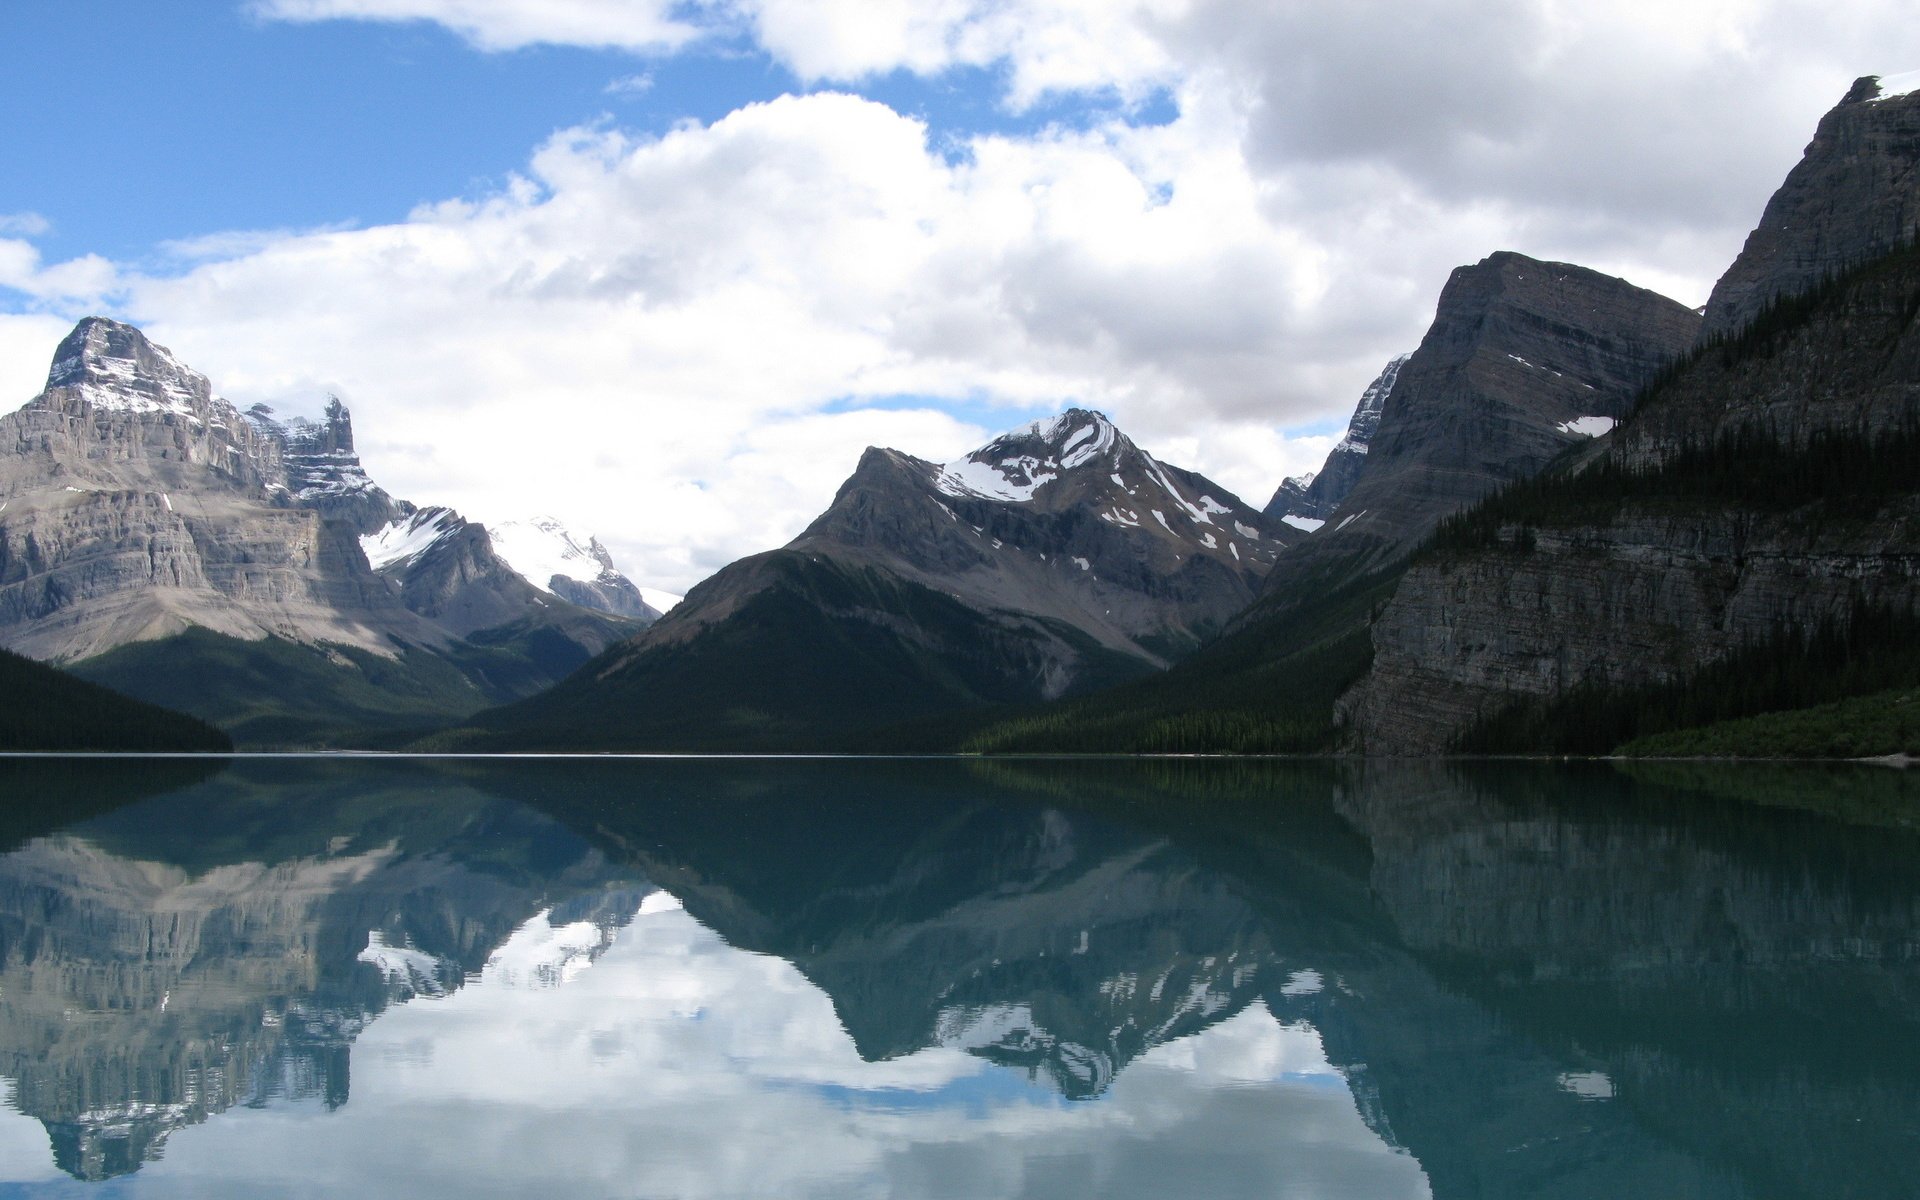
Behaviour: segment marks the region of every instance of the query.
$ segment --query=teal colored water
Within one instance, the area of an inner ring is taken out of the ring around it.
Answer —
[[[226,766],[42,760],[0,762],[0,1195],[740,1197],[1915,1197],[1920,1186],[1920,788],[1892,769],[1185,762],[249,760]]]

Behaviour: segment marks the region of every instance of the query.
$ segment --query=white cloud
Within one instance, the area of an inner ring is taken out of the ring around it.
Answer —
[[[0,411],[11,411],[38,394],[43,388],[55,348],[74,323],[62,317],[37,314],[0,314]]]
[[[358,19],[390,22],[429,21],[442,24],[484,50],[503,51],[539,44],[580,45],[638,51],[658,51],[680,46],[696,35],[696,29],[674,18],[676,0],[255,0],[251,10],[262,17],[304,22],[338,19]]]
[[[125,308],[239,399],[306,402],[332,387],[354,404],[371,468],[396,493],[494,518],[545,510],[600,533],[640,581],[680,590],[734,557],[779,545],[819,511],[869,441],[940,460],[993,431],[943,410],[956,397],[1021,412],[1079,402],[1107,409],[1142,445],[1261,503],[1282,477],[1316,468],[1326,440],[1280,432],[1337,425],[1385,360],[1416,345],[1450,268],[1502,248],[1587,264],[1699,304],[1823,112],[1857,73],[1920,62],[1920,31],[1892,4],[1816,6],[1801,0],[1671,6],[1533,1],[1244,5],[1236,0],[643,0],[262,0],[269,17],[438,20],[487,50],[557,42],[658,52],[707,32],[745,32],[805,79],[855,81],[896,69],[935,75],[959,64],[1003,68],[1009,107],[1076,90],[1136,97],[1167,88],[1180,115],[1166,126],[1107,123],[931,145],[926,127],[877,103],[831,92],[786,98],[642,139],[604,125],[561,132],[496,196],[429,206],[391,227],[201,239],[181,275],[134,281]],[[125,283],[97,259],[44,267],[26,243],[0,241],[0,280],[54,306]],[[862,409],[863,397],[926,396],[921,408]]]
[[[846,82],[899,69],[933,75],[955,66],[1007,65],[1010,69],[1008,102],[1021,109],[1045,95],[1071,91],[1111,89],[1129,98],[1179,77],[1179,65],[1160,34],[1190,9],[1189,0],[1031,0],[1022,4],[999,0],[739,0],[735,7],[745,16],[759,43],[803,78]]]
[[[29,211],[8,214],[0,212],[0,236],[39,237],[51,232],[51,223],[43,216],[34,212]]]
[[[1012,411],[1080,402],[1105,408],[1154,451],[1182,437],[1193,456],[1166,455],[1260,501],[1280,476],[1316,465],[1287,451],[1275,424],[1318,415],[1321,377],[1340,378],[1337,408],[1378,368],[1362,337],[1311,349],[1301,339],[1339,329],[1299,304],[1300,291],[1317,287],[1319,251],[1262,215],[1262,198],[1227,143],[1195,124],[978,140],[960,163],[932,151],[924,125],[862,98],[825,92],[758,105],[650,140],[599,128],[565,131],[535,154],[527,175],[486,200],[432,205],[401,225],[235,240],[236,255],[134,283],[130,310],[234,399],[294,406],[336,389],[356,408],[363,454],[382,483],[410,499],[450,503],[483,519],[547,510],[598,532],[637,579],[680,590],[733,558],[784,543],[823,508],[866,444],[888,444],[933,460],[954,457],[993,432],[926,407],[863,409],[859,397],[983,397]]]
[[[45,264],[38,249],[25,240],[0,237],[0,287],[22,293],[33,300],[69,309],[97,306],[106,298],[122,290],[124,283],[116,266],[99,255],[88,255],[52,264]]]
[[[627,97],[641,95],[651,91],[655,82],[653,76],[647,73],[640,73],[620,77],[609,82],[603,89],[604,94]]]

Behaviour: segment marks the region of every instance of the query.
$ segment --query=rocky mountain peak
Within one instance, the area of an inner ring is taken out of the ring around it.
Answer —
[[[1629,413],[1640,386],[1692,344],[1699,319],[1693,311],[1665,297],[1586,268],[1503,251],[1453,271],[1436,305],[1435,319],[1419,348],[1396,368],[1352,489],[1317,532],[1285,557],[1266,585],[1273,590],[1339,559],[1352,571],[1385,564],[1413,547],[1443,518],[1513,480],[1530,477],[1568,447],[1600,435]]]
[[[57,347],[47,379],[47,390],[68,389],[97,409],[138,413],[169,413],[199,419],[212,399],[208,378],[184,366],[165,348],[150,341],[138,328],[104,317],[90,317],[81,321]]]
[[[583,607],[618,615],[650,620],[657,618],[661,612],[646,601],[637,585],[615,567],[610,551],[592,535],[576,532],[552,516],[540,516],[496,524],[488,528],[495,553],[525,580],[539,590]]]
[[[1772,197],[1736,260],[1717,283],[1707,305],[1700,340],[1737,333],[1775,299],[1800,293],[1842,270],[1891,251],[1920,234],[1920,71],[1896,76],[1865,76],[1855,82],[1837,105],[1822,118],[1802,158]]]
[[[1408,352],[1391,359],[1379,376],[1366,388],[1349,424],[1347,433],[1341,445],[1362,449],[1367,445],[1377,430],[1386,399],[1392,389],[1401,369],[1412,355]]]
[[[1412,356],[1409,352],[1393,359],[1364,391],[1343,438],[1330,453],[1320,471],[1285,479],[1264,510],[1266,515],[1276,517],[1303,531],[1317,530],[1345,498],[1359,478],[1371,442],[1377,432],[1386,401],[1404,365]]]
[[[1089,409],[1071,408],[1055,417],[1034,421],[999,436],[957,462],[942,466],[935,485],[946,495],[1018,502],[1031,501],[1039,490],[1070,472],[1099,463],[1117,464],[1126,451],[1139,452],[1104,414]]]

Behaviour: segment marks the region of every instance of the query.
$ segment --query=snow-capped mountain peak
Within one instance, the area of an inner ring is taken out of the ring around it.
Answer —
[[[180,363],[167,349],[149,341],[139,329],[109,319],[96,317],[81,321],[57,348],[46,382],[47,389],[70,389],[96,409],[142,414],[167,412],[199,421],[212,400],[208,378]]]
[[[536,588],[574,603],[621,615],[652,619],[665,610],[616,568],[608,550],[593,536],[569,530],[562,522],[548,515],[491,525],[488,530],[496,555]]]
[[[1070,409],[1056,417],[1035,421],[999,436],[958,462],[942,465],[934,484],[943,494],[1020,503],[1033,499],[1035,493],[1067,472],[1115,459],[1123,448],[1132,449],[1132,445],[1103,414],[1092,410]]]
[[[572,533],[557,519],[547,516],[538,516],[527,519],[500,523],[488,528],[496,553],[529,582],[544,591],[552,592],[551,582],[556,576],[582,582],[596,582],[608,575],[618,576],[609,554],[595,537]]]

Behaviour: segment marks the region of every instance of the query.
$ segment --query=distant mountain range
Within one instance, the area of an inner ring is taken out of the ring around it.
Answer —
[[[658,616],[607,560],[589,575],[543,545],[576,541],[550,521],[516,532],[510,544],[547,574],[531,581],[493,549],[487,530],[443,509],[428,509],[435,534],[374,565],[366,554],[425,526],[415,505],[393,499],[370,479],[355,451],[350,413],[333,399],[320,421],[282,420],[262,405],[244,414],[212,394],[206,379],[129,325],[90,317],[60,343],[43,393],[0,422],[0,570],[0,644],[135,696],[213,720],[248,742],[301,745],[432,727],[477,709],[537,691]]]
[[[1867,77],[1827,117],[1701,313],[1597,271],[1503,251],[1452,272],[1421,345],[1385,366],[1320,472],[1284,482],[1263,511],[1140,448],[1101,414],[1078,408],[1008,432],[952,464],[869,448],[826,511],[787,546],[728,565],[677,604],[622,577],[600,543],[541,517],[488,530],[449,510],[394,501],[364,471],[338,401],[316,422],[236,410],[132,327],[90,318],[60,345],[44,393],[0,426],[0,643],[145,700],[193,713],[252,745],[407,744],[486,749],[1366,750],[1608,748],[1673,729],[1920,683],[1920,601],[1919,448],[1920,92],[1887,96]]]
[[[1157,461],[1097,412],[1076,409],[1004,434],[955,463],[935,464],[891,450],[869,449],[827,510],[785,548],[739,561],[695,588],[682,604],[643,635],[609,652],[557,689],[485,717],[448,743],[465,747],[811,749],[853,746],[877,732],[993,706],[1041,702],[1161,670],[1221,628],[1252,599],[1262,578],[1298,533],[1203,477]]]

